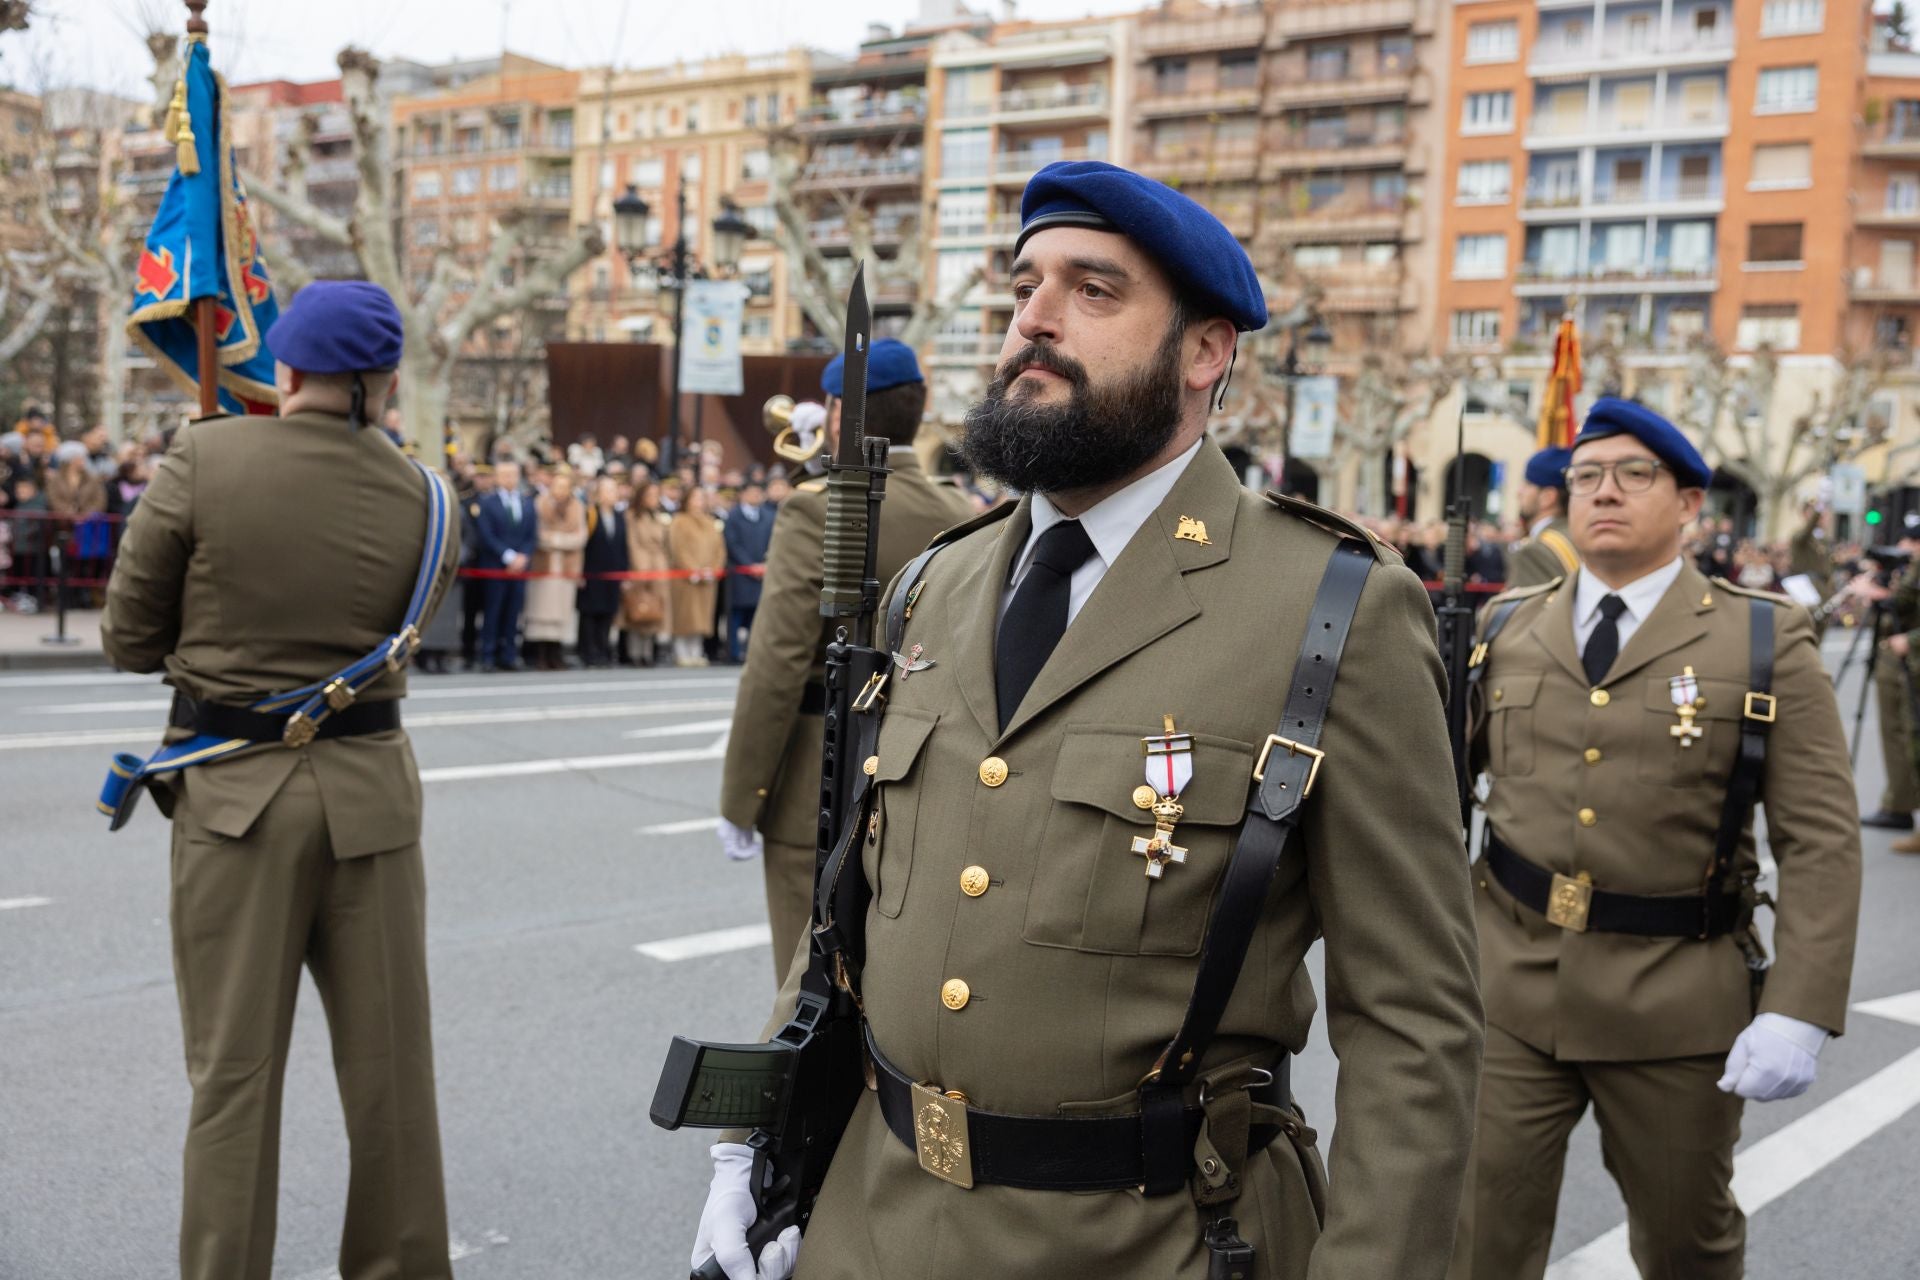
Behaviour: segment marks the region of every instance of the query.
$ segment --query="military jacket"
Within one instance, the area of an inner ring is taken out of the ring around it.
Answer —
[[[1242,489],[1220,450],[1207,443],[1098,583],[1003,732],[996,712],[994,647],[1000,597],[1031,528],[1027,507],[963,535],[931,561],[904,637],[935,664],[890,685],[873,771],[878,796],[862,859],[874,896],[866,922],[865,1013],[880,1051],[906,1075],[964,1093],[976,1109],[1032,1115],[1132,1112],[1140,1082],[1183,1018],[1214,893],[1237,836],[1261,744],[1278,728],[1310,605],[1339,534],[1364,536],[1325,512],[1309,520]],[[1326,937],[1328,1032],[1341,1064],[1330,1212],[1316,1248],[1317,1222],[1287,1220],[1281,1205],[1304,1203],[1302,1159],[1284,1138],[1250,1160],[1237,1214],[1268,1275],[1311,1275],[1437,1277],[1444,1273],[1469,1137],[1480,1037],[1467,868],[1451,781],[1432,609],[1418,579],[1377,545],[1322,737],[1326,760],[1275,882],[1207,1065],[1303,1049],[1318,1002],[1302,960],[1317,937]],[[982,1185],[966,1191],[931,1177],[885,1128],[868,1093],[834,1162],[800,1262],[802,1277],[1084,1275],[1198,1278],[1206,1273],[1198,1212],[1189,1194],[1040,1192]],[[1151,881],[1131,842],[1153,828],[1133,794],[1144,783],[1142,737],[1162,732],[1166,714],[1195,741],[1176,839],[1189,858]],[[788,1013],[798,964],[775,1012]]]
[[[1556,517],[1537,534],[1516,544],[1508,554],[1506,583],[1511,588],[1520,588],[1544,583],[1569,575],[1578,568],[1579,559],[1571,541],[1569,522],[1563,517]]]
[[[1473,757],[1490,779],[1484,808],[1492,828],[1520,856],[1564,876],[1590,875],[1596,888],[1640,895],[1699,894],[1707,873],[1738,741],[1749,682],[1749,597],[1758,595],[1685,567],[1654,610],[1632,634],[1599,687],[1590,690],[1575,641],[1572,585],[1556,583],[1529,591],[1493,642],[1476,698]],[[1563,930],[1516,902],[1483,867],[1475,877],[1487,1021],[1562,1060],[1641,1060],[1724,1053],[1755,1013],[1745,959],[1732,935],[1707,941]],[[1804,608],[1770,595],[1774,603],[1776,719],[1769,734],[1762,792],[1770,849],[1779,866],[1773,964],[1759,1007],[1841,1032],[1844,1026],[1860,886],[1860,849],[1852,776],[1836,702]],[[1705,701],[1694,720],[1701,737],[1681,739],[1669,681],[1691,667]],[[1750,819],[1737,860],[1737,875],[1758,871]]]

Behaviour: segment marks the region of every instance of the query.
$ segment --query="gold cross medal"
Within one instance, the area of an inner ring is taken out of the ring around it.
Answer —
[[[1690,748],[1695,740],[1704,735],[1704,730],[1694,724],[1694,719],[1700,708],[1704,707],[1706,701],[1700,692],[1694,669],[1690,665],[1683,668],[1683,674],[1670,678],[1670,696],[1680,722],[1669,728],[1669,735],[1678,740],[1682,748]]]
[[[1165,734],[1143,738],[1145,785],[1135,791],[1135,805],[1152,810],[1155,821],[1154,835],[1133,837],[1130,852],[1146,858],[1145,875],[1151,879],[1160,879],[1169,864],[1185,864],[1188,850],[1173,843],[1174,827],[1185,811],[1178,798],[1190,783],[1192,775],[1192,735],[1175,732],[1173,716],[1167,714],[1163,717]]]

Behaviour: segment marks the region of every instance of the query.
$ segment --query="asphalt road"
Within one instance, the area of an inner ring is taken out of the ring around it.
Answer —
[[[715,671],[417,678],[408,714],[426,781],[431,960],[440,1106],[457,1274],[474,1280],[681,1277],[708,1175],[703,1136],[654,1130],[644,1115],[666,1040],[674,1032],[749,1039],[766,1017],[775,981],[766,944],[712,933],[763,923],[759,866],[724,862],[710,827],[734,678]],[[152,681],[108,674],[0,675],[0,1267],[0,1280],[115,1280],[171,1274],[187,1094],[167,938],[167,830],[151,806],[112,838],[92,804],[109,753],[149,745],[165,696]],[[1826,1050],[1819,1086],[1803,1100],[1748,1108],[1740,1188],[1754,1213],[1750,1274],[1903,1279],[1920,1273],[1920,1230],[1912,1210],[1920,1165],[1920,998],[1899,1018],[1856,1014],[1849,1035]],[[277,1276],[314,1280],[330,1276],[346,1189],[346,1153],[319,1002],[304,988],[286,1086]],[[1869,832],[1856,1001],[1920,990],[1920,860],[1887,853],[1888,836]],[[1573,1140],[1555,1245],[1555,1280],[1632,1276],[1614,1230],[1624,1215],[1589,1123]],[[1319,1040],[1294,1073],[1307,1114],[1328,1130],[1335,1062]],[[1869,711],[1860,794],[1876,797],[1881,773]],[[690,938],[708,953],[667,960],[636,947]],[[1850,722],[1855,701],[1851,681],[1841,695]]]

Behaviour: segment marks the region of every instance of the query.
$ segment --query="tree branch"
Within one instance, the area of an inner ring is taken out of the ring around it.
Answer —
[[[242,170],[241,177],[250,200],[256,199],[289,221],[332,243],[345,247],[356,247],[353,229],[347,221],[321,211],[297,196],[281,192],[259,175]]]

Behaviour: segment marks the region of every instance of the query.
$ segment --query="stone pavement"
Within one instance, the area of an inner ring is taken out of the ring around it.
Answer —
[[[69,610],[66,619],[66,633],[70,643],[54,643],[59,627],[58,614],[50,609],[31,614],[16,612],[9,603],[0,613],[0,670],[90,669],[107,666],[99,636],[99,610]]]

